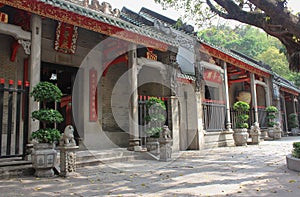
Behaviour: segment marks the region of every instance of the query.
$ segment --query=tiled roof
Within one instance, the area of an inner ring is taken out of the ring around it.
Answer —
[[[247,64],[254,67],[255,68],[256,68],[272,75],[273,75],[273,74],[272,70],[267,69],[258,64],[253,61],[248,60],[248,57],[246,60],[246,58],[241,56],[241,55],[224,48],[212,45],[213,44],[209,44],[202,40],[198,38],[199,42],[209,46],[210,47],[220,51],[230,56]]]
[[[141,27],[135,24],[133,24],[119,18],[114,17],[99,11],[96,11],[91,9],[68,1],[60,0],[40,0],[40,1],[51,5],[57,7],[88,17],[105,23],[110,24],[123,29],[129,31],[143,35],[160,41],[170,45],[177,46],[177,41],[172,38],[168,37],[167,35],[159,34],[155,31],[150,28],[147,28]]]
[[[196,81],[196,78],[193,76],[185,74],[179,73],[177,75],[178,78],[185,79],[192,81]]]
[[[192,37],[197,38],[197,39],[199,42],[209,46],[217,50],[225,53],[230,56],[254,67],[270,74],[274,74],[269,66],[265,66],[264,64],[254,60],[247,56],[238,52],[229,50],[224,48],[219,47],[209,44],[202,40],[196,37],[194,33],[189,33],[185,31],[183,31],[183,32]],[[174,25],[176,22],[176,21],[169,18],[161,15],[146,8],[142,8],[140,12],[138,13],[147,19],[152,20],[158,19],[174,27]]]
[[[283,87],[293,90],[299,93],[300,93],[300,89],[294,84],[291,81],[287,80],[284,78],[275,73],[274,74],[274,83],[275,83],[280,86]]]

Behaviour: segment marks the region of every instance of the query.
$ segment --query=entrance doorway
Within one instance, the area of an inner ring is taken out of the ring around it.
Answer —
[[[63,95],[60,103],[51,103],[50,102],[49,107],[53,107],[59,111],[63,116],[65,120],[61,123],[56,124],[56,128],[62,132],[64,131],[64,129],[67,125],[71,125],[73,126],[75,130],[74,132],[75,138],[79,137],[77,132],[75,126],[72,114],[72,91],[75,79],[78,69],[78,68],[68,66],[64,66],[50,63],[42,62],[41,73],[41,81],[46,81],[54,84],[58,86],[58,87],[62,92]]]

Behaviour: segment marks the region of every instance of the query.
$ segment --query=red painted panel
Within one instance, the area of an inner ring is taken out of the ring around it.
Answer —
[[[98,120],[97,108],[97,70],[93,68],[89,70],[89,120],[90,122],[94,122]]]

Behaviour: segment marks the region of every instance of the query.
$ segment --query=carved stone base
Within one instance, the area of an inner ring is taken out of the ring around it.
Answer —
[[[160,161],[164,161],[166,162],[171,160],[172,150],[172,145],[171,147],[172,141],[173,140],[167,140],[163,141],[159,141],[160,147]]]
[[[260,133],[258,134],[252,134],[251,136],[252,140],[252,144],[259,144],[260,142]]]
[[[136,146],[140,146],[140,139],[129,139],[129,145],[127,149],[127,150],[132,151],[136,150],[133,148]]]
[[[69,175],[69,173],[75,172],[76,170],[76,155],[75,150],[76,150],[80,147],[76,146],[62,146],[57,148],[61,149],[60,150],[60,174],[58,175],[65,177]]]

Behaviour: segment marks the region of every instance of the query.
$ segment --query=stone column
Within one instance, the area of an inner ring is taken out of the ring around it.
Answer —
[[[41,64],[41,49],[42,29],[42,20],[40,16],[36,15],[32,15],[31,20],[31,33],[32,31],[31,38],[32,43],[31,45],[30,66],[30,93],[36,84],[40,82]],[[30,98],[29,103],[29,111],[30,117],[32,112],[39,109],[39,104],[32,99],[34,98]],[[35,131],[39,129],[39,121],[33,121],[33,119],[30,119],[29,130],[29,135],[34,131]]]
[[[135,148],[140,146],[139,132],[138,119],[138,84],[137,55],[137,49],[135,44],[131,44],[129,48],[128,57],[128,62],[130,70],[129,76],[130,88],[131,95],[129,113],[129,132],[130,136],[129,141],[129,145],[128,150],[129,150],[133,151]]]
[[[228,131],[231,131],[232,129],[231,116],[230,111],[229,94],[228,78],[227,69],[227,63],[225,62],[223,62],[224,76],[224,88],[225,92],[226,108],[226,118],[227,116],[226,125],[226,129],[228,129]]]
[[[197,111],[197,119],[198,123],[197,127],[198,133],[197,132],[198,138],[198,145],[199,150],[205,149],[204,148],[205,144],[204,137],[203,120],[203,113],[202,106],[201,91],[197,92],[195,92],[196,99]]]
[[[179,121],[179,111],[178,98],[175,96],[171,96],[171,107],[172,125],[172,132],[173,144],[172,149],[175,151],[179,151],[180,149],[180,144]]]
[[[269,81],[270,79],[265,78],[266,84],[265,90],[266,96],[266,105],[267,107],[271,105],[271,101],[270,90],[270,82]]]
[[[293,109],[293,113],[296,113],[297,115],[297,112],[295,100],[295,96],[293,95],[292,95]]]
[[[254,118],[255,122],[258,122],[258,118],[257,103],[256,85],[255,80],[255,75],[254,73],[250,73],[251,87],[252,103],[253,108],[254,106]]]
[[[281,99],[283,99],[283,107],[284,117],[285,121],[284,119],[285,123],[285,129],[284,127],[285,131],[285,134],[287,134],[288,130],[288,122],[286,121],[288,121],[287,117],[286,104],[285,98],[285,94],[286,93],[282,92],[282,96]]]

